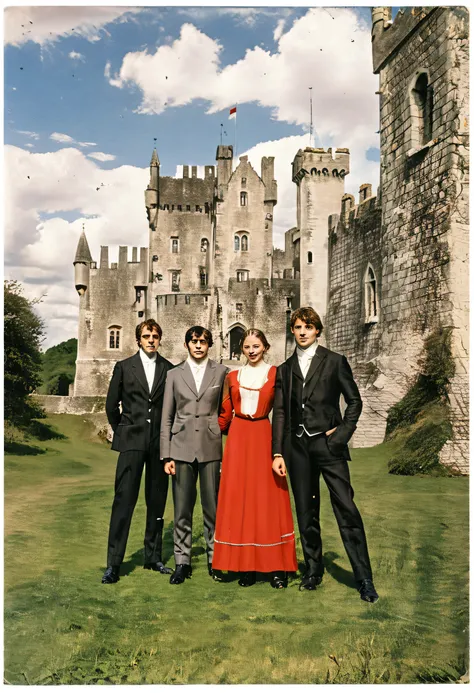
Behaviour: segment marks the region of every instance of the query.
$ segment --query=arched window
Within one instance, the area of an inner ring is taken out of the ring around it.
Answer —
[[[122,330],[121,326],[116,325],[112,325],[107,328],[108,342],[108,349],[121,350],[121,330]]]
[[[209,244],[209,242],[207,238],[202,238],[201,240],[201,244],[200,251],[204,253],[207,252]]]
[[[179,238],[177,237],[171,237],[170,239],[171,253],[174,254],[178,254],[179,252]]]
[[[371,323],[378,322],[378,314],[377,281],[373,267],[369,264],[366,271],[365,278],[365,323]]]
[[[241,192],[240,195],[240,205],[243,206],[247,206],[247,199],[248,197],[247,192]]]
[[[235,235],[234,238],[234,251],[237,252],[240,250],[240,237],[237,235]]]
[[[241,250],[244,251],[248,251],[248,236],[246,235],[242,235],[241,240]]]
[[[429,78],[428,73],[424,71],[416,76],[416,80],[411,90],[410,95],[411,133],[411,141],[412,147],[420,147],[428,143],[432,138],[433,108],[433,90],[429,83]]]
[[[307,254],[307,262],[308,264],[312,264],[313,260],[313,254],[310,250]]]

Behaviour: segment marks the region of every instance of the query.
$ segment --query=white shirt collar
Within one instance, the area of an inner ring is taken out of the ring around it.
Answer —
[[[186,359],[188,363],[192,370],[200,369],[205,367],[209,361],[209,357],[207,355],[202,361],[198,362],[195,361],[191,358],[192,357],[188,355],[187,359]]]
[[[157,359],[157,354],[156,352],[150,357],[146,354],[142,348],[140,346],[139,352],[141,360],[144,366],[145,367],[149,366],[151,363],[155,364]]]
[[[304,358],[304,359],[308,358],[312,358],[315,355],[318,345],[316,340],[313,344],[306,349],[302,349],[298,346],[296,347],[297,351],[297,354],[299,359]]]

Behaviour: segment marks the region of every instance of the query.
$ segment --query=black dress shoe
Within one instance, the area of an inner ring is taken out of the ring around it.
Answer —
[[[186,564],[181,564],[176,566],[176,568],[170,578],[170,584],[180,584],[184,582],[186,578],[191,578],[192,573],[192,569],[190,565]]]
[[[169,567],[164,566],[163,562],[159,561],[155,562],[149,562],[144,564],[144,569],[156,571],[161,573],[162,574],[171,574],[173,573],[172,569],[168,568]]]
[[[120,578],[119,573],[120,566],[108,566],[106,570],[103,575],[102,580],[101,579],[102,584],[112,584],[118,582]]]
[[[368,602],[374,603],[380,598],[376,591],[372,580],[367,578],[361,581],[359,585],[359,591],[361,599]]]
[[[213,569],[211,563],[209,563],[208,566],[208,571],[209,575],[214,581],[221,582],[223,581],[223,578],[222,571]]]
[[[304,576],[299,586],[299,590],[315,590],[317,586],[321,584],[322,580],[322,576],[314,576],[308,575]]]
[[[242,572],[240,578],[238,582],[239,586],[246,587],[248,587],[254,585],[256,581],[256,573],[253,571],[245,571],[247,572]]]
[[[288,581],[286,575],[278,574],[274,574],[271,578],[270,583],[272,588],[278,589],[282,589],[287,588],[288,584]]]

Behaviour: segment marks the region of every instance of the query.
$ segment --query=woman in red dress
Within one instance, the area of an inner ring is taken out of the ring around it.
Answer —
[[[228,433],[223,460],[218,500],[212,568],[240,573],[239,586],[249,586],[255,584],[256,572],[271,573],[271,586],[278,589],[287,587],[286,572],[297,571],[294,529],[285,469],[281,467],[281,460],[273,462],[271,448],[271,426],[268,416],[273,406],[276,368],[265,363],[263,357],[270,346],[261,330],[249,329],[243,336],[242,351],[248,360],[248,364],[238,370],[231,371],[226,378],[219,424],[222,431]]]

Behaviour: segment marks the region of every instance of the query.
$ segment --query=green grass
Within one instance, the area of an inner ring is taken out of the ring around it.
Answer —
[[[167,577],[143,570],[144,501],[142,496],[136,509],[120,583],[108,587],[100,584],[104,563],[116,457],[105,444],[95,442],[88,423],[79,416],[60,415],[46,419],[68,437],[38,443],[46,452],[40,455],[5,455],[5,679],[14,684],[173,683],[378,683],[445,682],[457,680],[467,667],[468,585],[468,478],[399,477],[386,473],[391,444],[354,452],[351,468],[356,497],[366,527],[376,586],[381,598],[374,606],[362,602],[356,592],[327,494],[323,492],[322,519],[326,574],[322,585],[316,592],[299,592],[296,578],[285,591],[272,590],[266,581],[244,590],[236,582],[214,583],[207,574],[200,506],[196,505],[193,544],[193,577],[180,586],[171,586]],[[165,559],[172,565],[172,502],[170,494],[165,517]],[[298,541],[298,560],[303,559]]]

